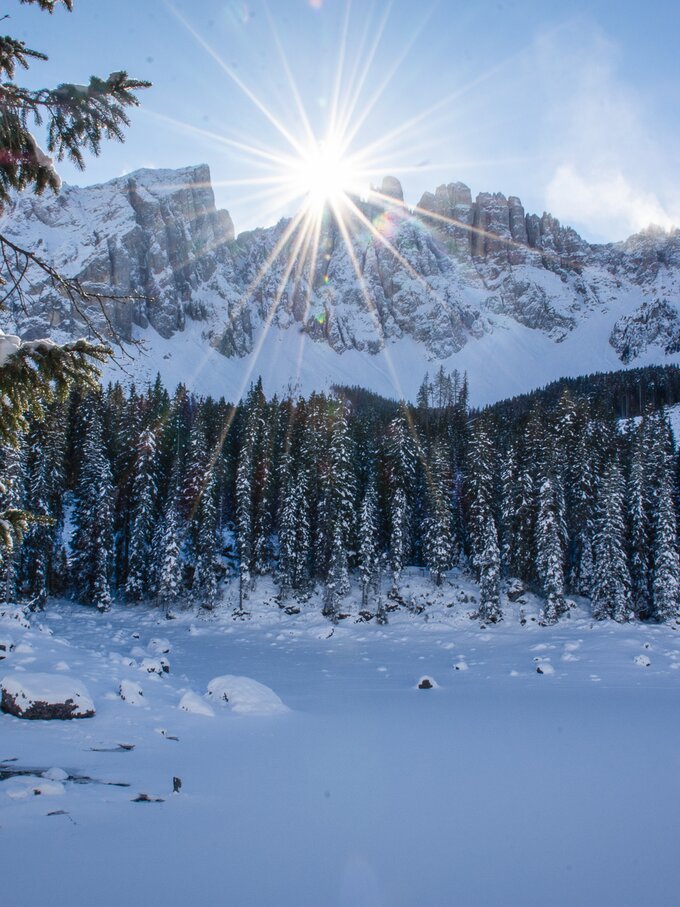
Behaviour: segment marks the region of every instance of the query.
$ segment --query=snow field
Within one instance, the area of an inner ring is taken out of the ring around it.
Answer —
[[[475,587],[455,574],[437,591],[416,571],[406,572],[405,590],[428,602],[422,615],[392,611],[387,626],[356,622],[357,602],[342,607],[353,615],[335,626],[320,618],[315,600],[291,617],[273,602],[274,587],[261,579],[246,620],[233,620],[231,600],[207,618],[189,611],[170,621],[144,607],[116,607],[106,616],[67,602],[55,602],[27,628],[15,619],[0,619],[0,632],[16,642],[3,664],[3,673],[59,672],[85,682],[97,709],[95,718],[65,722],[29,722],[0,714],[2,754],[0,781],[0,842],[5,867],[25,865],[26,853],[40,854],[40,872],[3,872],[3,902],[16,907],[108,905],[314,905],[410,907],[414,904],[514,905],[543,900],[556,904],[675,904],[680,875],[675,853],[677,772],[680,645],[673,627],[592,621],[585,602],[553,628],[538,626],[539,601],[527,594],[525,626],[519,623],[519,605],[506,604],[504,624],[480,629],[456,594],[477,595]],[[148,674],[131,652],[136,646],[150,658],[150,642],[160,637],[170,644],[171,673]],[[219,701],[218,689],[255,702],[284,702],[289,710],[247,715]],[[122,685],[144,692],[136,708],[119,696]],[[12,765],[34,770],[29,776],[5,777]],[[418,689],[423,676],[437,688]]]

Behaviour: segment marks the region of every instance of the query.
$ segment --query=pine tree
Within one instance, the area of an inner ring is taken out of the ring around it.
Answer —
[[[546,601],[544,608],[544,619],[546,623],[554,623],[565,609],[564,594],[564,544],[566,532],[564,524],[563,502],[560,494],[557,480],[548,476],[542,483],[539,494],[539,505],[536,529],[536,569]]]
[[[175,502],[171,500],[162,521],[159,525],[158,538],[158,560],[156,569],[157,583],[156,592],[159,603],[167,607],[172,606],[180,598],[182,591],[182,564],[180,558],[179,516]]]
[[[630,525],[630,553],[631,605],[635,615],[641,620],[650,616],[652,604],[651,527],[647,488],[650,478],[647,467],[645,419],[633,437],[631,466],[628,484],[627,503]]]
[[[428,514],[423,527],[424,538],[423,545],[425,562],[430,570],[435,585],[440,586],[447,570],[451,568],[453,560],[452,515],[452,483],[451,468],[444,446],[436,443],[431,450],[427,471],[427,486],[429,502]]]
[[[53,409],[45,421],[33,423],[26,442],[26,507],[37,519],[32,522],[26,535],[21,551],[22,586],[38,602],[43,603],[49,591],[55,591],[55,575],[59,569],[59,549],[58,540],[62,525],[63,511],[62,503],[65,483],[64,464],[65,437],[62,422],[63,414]]]
[[[76,490],[74,518],[75,528],[72,547],[72,571],[77,597],[85,603],[93,605],[102,611],[109,609],[111,601],[110,580],[113,534],[113,491],[111,469],[104,450],[101,419],[99,411],[100,400],[92,396],[85,401],[82,423],[83,431],[82,448],[83,452]]]
[[[480,583],[480,605],[478,616],[487,622],[496,622],[502,619],[500,600],[500,553],[495,514],[498,507],[497,492],[497,455],[493,444],[491,424],[483,419],[478,419],[473,426],[468,455],[468,496],[470,500],[469,517],[469,531],[472,563]]]
[[[402,570],[406,564],[411,545],[410,533],[411,513],[411,505],[409,499],[409,491],[414,485],[415,473],[416,447],[405,414],[405,405],[402,403],[399,415],[393,419],[388,428],[385,446],[385,455],[387,466],[387,487],[389,511],[389,532],[390,554],[394,590],[398,589]]]
[[[598,513],[594,545],[595,562],[592,590],[593,615],[597,620],[609,617],[621,622],[629,619],[632,615],[630,591],[631,583],[625,550],[626,536],[625,513],[625,487],[623,477],[616,461],[609,461],[598,488]]]
[[[125,72],[117,72],[104,79],[92,77],[87,88],[64,83],[53,89],[27,88],[16,83],[16,69],[28,69],[33,62],[47,59],[44,54],[27,46],[23,40],[8,36],[0,37],[0,201],[2,211],[14,193],[29,190],[39,194],[48,188],[58,192],[60,182],[51,159],[38,145],[30,129],[31,123],[45,125],[48,151],[61,161],[65,155],[79,167],[84,167],[84,150],[98,156],[103,138],[123,139],[123,127],[128,125],[126,109],[138,103],[135,93],[150,83],[130,78]],[[45,339],[25,341],[0,331],[0,444],[17,445],[20,434],[28,430],[30,420],[44,418],[48,404],[65,400],[73,386],[95,390],[99,374],[94,363],[105,361],[112,351],[104,342],[91,343],[83,339],[60,345]],[[94,304],[103,312],[105,299],[76,280],[60,273],[33,251],[22,248],[4,234],[0,234],[0,247],[3,263],[0,285],[7,287],[0,308],[10,301],[24,306],[25,285],[41,280],[50,282],[72,305],[100,340],[87,309]],[[0,544],[10,548],[25,525],[26,517],[13,510],[0,513]],[[52,13],[58,0],[24,0]],[[71,11],[73,0],[63,0],[64,6]]]
[[[26,453],[25,440],[22,435],[19,445],[15,447],[6,446],[0,452],[2,468],[0,472],[0,523],[3,514],[7,517],[14,514],[21,515],[16,524],[7,520],[6,543],[0,547],[0,601],[14,601],[17,594],[17,584],[19,573],[19,546],[29,528],[23,517],[26,498]]]
[[[216,530],[215,483],[212,475],[203,489],[196,518],[197,525],[196,558],[194,576],[192,587],[192,597],[199,606],[209,610],[213,608],[217,598],[216,549],[217,545]]]
[[[306,591],[310,578],[310,540],[309,507],[305,469],[301,469],[296,473],[290,474],[284,488],[279,524],[280,558],[280,582],[284,596],[291,590],[297,593]]]
[[[346,547],[344,543],[344,530],[342,518],[338,515],[333,531],[328,571],[325,585],[323,615],[334,621],[338,619],[340,601],[350,590]]]
[[[475,556],[475,565],[478,571],[480,591],[480,605],[478,613],[479,619],[486,622],[495,623],[501,620],[503,616],[500,601],[500,573],[501,569],[497,530],[493,516],[488,512],[481,531],[481,542],[479,551]]]
[[[147,428],[142,433],[136,446],[134,477],[132,488],[132,524],[130,532],[126,594],[130,600],[136,601],[149,597],[151,591],[152,547],[156,514],[157,496],[156,470],[157,464],[156,435],[153,429]]]
[[[362,593],[362,607],[367,608],[371,593],[379,597],[378,581],[380,569],[380,556],[378,532],[378,497],[375,479],[372,475],[362,500],[359,515],[359,570]]]
[[[677,520],[674,497],[674,455],[672,435],[665,419],[660,415],[657,419],[658,429],[655,456],[657,467],[657,484],[654,505],[654,536],[652,552],[652,577],[653,617],[659,622],[680,616],[680,565],[678,559],[677,532]]]

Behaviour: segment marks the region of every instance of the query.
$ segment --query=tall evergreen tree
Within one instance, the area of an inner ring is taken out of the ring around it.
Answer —
[[[82,423],[83,431],[82,448],[83,452],[75,498],[74,521],[75,527],[72,546],[72,573],[77,596],[82,602],[95,606],[102,611],[108,610],[111,602],[110,581],[113,535],[113,490],[111,468],[104,450],[101,418],[99,410],[100,399],[90,395],[84,403]]]
[[[625,484],[617,462],[612,462],[607,465],[598,489],[598,513],[594,545],[595,564],[592,592],[593,616],[598,619],[610,617],[618,621],[628,620],[632,614],[630,591],[631,585],[625,549],[626,537],[625,512]]]
[[[542,483],[539,494],[539,505],[536,529],[536,569],[546,600],[544,608],[544,619],[546,623],[554,623],[565,609],[564,594],[564,541],[566,533],[564,522],[563,500],[559,492],[558,483],[554,478],[546,477]]]
[[[132,485],[132,524],[130,534],[126,594],[130,600],[136,601],[149,597],[151,590],[152,560],[152,547],[157,509],[157,456],[155,431],[151,428],[146,428],[142,433],[136,446],[134,477]]]
[[[377,599],[379,595],[378,582],[380,570],[380,555],[378,531],[378,497],[375,479],[372,475],[362,500],[359,515],[359,572],[361,581],[362,597],[362,607],[367,608],[372,593]]]

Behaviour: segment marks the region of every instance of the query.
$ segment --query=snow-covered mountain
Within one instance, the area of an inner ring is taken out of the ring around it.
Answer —
[[[527,216],[518,197],[481,193],[474,199],[464,183],[452,183],[425,194],[413,211],[404,208],[400,182],[388,176],[381,186],[385,204],[358,202],[361,214],[348,224],[351,253],[337,224],[329,217],[323,227],[315,269],[297,250],[299,235],[287,221],[236,236],[229,213],[216,210],[207,165],[176,170],[141,170],[101,185],[84,188],[65,186],[58,196],[20,196],[0,219],[0,231],[98,292],[144,294],[144,301],[111,303],[108,315],[122,338],[141,337],[146,348],[123,373],[110,366],[109,377],[147,379],[159,371],[170,386],[181,379],[198,391],[234,397],[260,373],[269,392],[295,388],[303,392],[335,383],[359,384],[392,396],[413,396],[425,373],[443,366],[469,371],[473,401],[486,402],[526,390],[561,376],[657,362],[680,361],[680,232],[651,228],[620,243],[593,246],[548,214]],[[84,326],[65,298],[36,274],[25,307],[16,305],[3,324],[26,338],[81,336]]]

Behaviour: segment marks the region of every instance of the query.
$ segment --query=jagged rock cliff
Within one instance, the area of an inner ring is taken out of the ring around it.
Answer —
[[[608,318],[609,349],[627,364],[651,348],[660,359],[677,351],[680,286],[680,233],[651,229],[618,244],[593,246],[548,214],[526,214],[519,198],[495,193],[472,194],[466,185],[456,181],[425,194],[413,211],[404,207],[402,185],[392,176],[383,180],[379,202],[357,203],[359,213],[347,223],[351,247],[330,215],[323,226],[315,267],[286,221],[236,237],[229,213],[216,210],[207,165],[172,171],[143,170],[88,189],[65,186],[59,196],[21,197],[2,215],[0,230],[98,292],[141,295],[142,300],[111,303],[107,312],[117,332],[124,338],[153,329],[162,339],[182,334],[189,322],[200,325],[205,344],[229,358],[249,356],[265,331],[300,331],[307,339],[340,354],[351,350],[371,356],[402,340],[411,340],[421,349],[423,361],[453,357],[469,344],[516,324],[558,343],[591,318]],[[36,275],[24,308],[15,304],[6,319],[22,337],[81,335],[82,321],[56,289]],[[95,314],[102,331],[107,331],[105,318]]]

